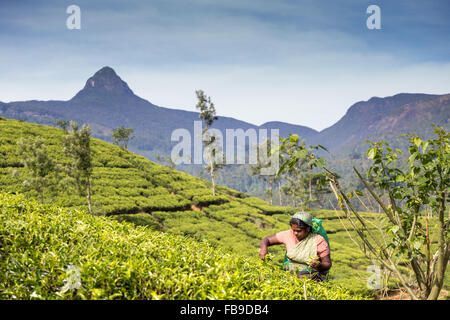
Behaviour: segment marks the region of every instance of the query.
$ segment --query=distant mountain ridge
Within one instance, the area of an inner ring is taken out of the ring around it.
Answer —
[[[173,109],[157,106],[148,101],[137,96],[121,78],[109,67],[104,67],[87,80],[83,89],[78,92],[73,98],[67,101],[39,101],[35,100],[4,103],[0,105],[0,115],[11,118],[41,124],[51,125],[58,118],[70,119],[82,123],[89,123],[93,129],[93,136],[110,141],[110,130],[121,125],[133,128],[136,138],[130,144],[130,149],[154,160],[156,152],[169,154],[172,144],[170,140],[171,134],[175,129],[182,128],[189,130],[193,135],[193,122],[200,119],[198,112]],[[229,117],[224,117],[219,115],[219,120],[214,123],[213,127],[219,129],[225,134],[225,129],[238,129],[279,128],[281,136],[290,133],[296,133],[307,139],[318,132],[307,127],[282,123],[269,122],[260,126]]]
[[[181,110],[157,106],[135,94],[125,81],[121,79],[111,67],[103,67],[87,80],[82,90],[76,93],[73,98],[67,101],[52,100],[48,101],[20,101],[0,104],[0,116],[41,124],[52,125],[56,119],[67,119],[90,124],[93,131],[93,136],[111,142],[111,129],[122,126],[134,128],[134,138],[129,145],[130,150],[153,160],[159,155],[170,155],[171,149],[176,142],[171,142],[171,134],[176,129],[183,128],[189,130],[193,136],[193,122],[199,119],[199,112]],[[449,129],[450,107],[450,94],[438,95],[415,93],[402,93],[389,97],[382,98],[376,97],[353,104],[342,118],[333,125],[320,132],[305,126],[276,121],[270,121],[259,126],[233,118],[220,116],[219,108],[219,120],[214,123],[213,127],[219,129],[225,135],[225,129],[279,129],[281,136],[285,137],[290,133],[296,133],[310,145],[321,144],[331,152],[332,157],[347,158],[351,154],[363,152],[367,145],[364,140],[394,137],[402,133],[417,133],[421,135],[431,135],[431,122]]]
[[[342,118],[332,126],[323,130],[311,140],[311,144],[318,143],[328,146],[330,150],[336,150],[345,145],[354,144],[359,142],[363,142],[366,138],[381,136],[398,135],[402,133],[416,133],[422,135],[429,135],[432,130],[431,123],[449,128],[450,108],[450,95],[408,94],[402,93],[390,97],[380,98],[376,97],[372,98],[367,101],[361,101],[356,103],[350,107]]]

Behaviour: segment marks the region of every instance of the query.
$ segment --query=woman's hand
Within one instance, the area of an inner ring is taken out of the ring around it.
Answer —
[[[267,248],[261,248],[259,254],[260,258],[263,260],[264,260],[266,255],[268,251]]]
[[[268,236],[264,238],[260,241],[260,250],[259,255],[262,260],[264,260],[266,255],[268,252],[268,247],[272,245],[281,244],[280,240],[279,242],[275,235],[271,235],[273,236]]]
[[[312,257],[308,258],[306,262],[307,262],[308,266],[318,271],[321,264],[320,258],[317,256],[310,256]]]
[[[318,258],[311,259],[309,266],[315,270],[319,271],[320,272],[324,272],[330,269],[332,265],[330,255],[328,255],[321,258],[316,257]]]
[[[316,270],[319,270],[319,268],[321,264],[322,263],[318,260],[314,259],[310,262],[310,267]]]

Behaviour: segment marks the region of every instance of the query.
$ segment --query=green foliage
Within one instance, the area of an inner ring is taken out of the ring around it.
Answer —
[[[22,138],[17,142],[18,152],[21,158],[21,162],[30,174],[25,176],[23,183],[38,192],[41,196],[41,203],[44,203],[44,190],[48,187],[51,182],[51,179],[55,177],[55,172],[56,168],[52,160],[48,155],[47,149],[44,143],[45,141],[38,137],[32,140],[26,140]]]
[[[438,215],[440,210],[445,211],[445,195],[448,191],[450,186],[449,174],[450,166],[450,156],[449,133],[440,128],[435,128],[436,139],[424,141],[416,135],[407,135],[409,142],[408,168],[404,171],[398,168],[395,163],[399,158],[400,150],[392,150],[387,143],[383,142],[372,143],[372,147],[367,152],[368,157],[373,160],[373,164],[369,169],[367,174],[375,183],[377,187],[389,194],[392,214],[399,218],[401,226],[394,224],[404,232],[393,232],[395,244],[400,250],[408,255],[408,260],[420,256],[425,256],[418,250],[408,250],[408,243],[418,241],[424,245],[426,238],[422,231],[425,227],[416,220],[424,206],[428,206],[434,214]],[[396,205],[397,202],[404,205]]]
[[[224,156],[220,146],[216,142],[216,136],[208,131],[214,121],[218,119],[214,105],[214,104],[209,96],[208,98],[202,90],[197,90],[196,93],[198,101],[196,108],[200,111],[199,118],[204,120],[206,125],[202,133],[202,138],[203,144],[205,148],[205,152],[208,163],[205,167],[205,169],[209,174],[211,178],[212,186],[212,195],[215,196],[216,188],[215,189],[217,171],[223,166],[224,161],[219,161],[219,158],[223,160]]]
[[[280,188],[286,195],[290,195],[293,202],[293,206],[298,206],[302,209],[310,209],[312,204],[319,201],[319,194],[329,192],[326,186],[326,174],[322,173],[313,173],[312,170],[324,167],[325,162],[325,158],[317,157],[314,152],[320,149],[326,150],[322,145],[307,147],[305,140],[300,141],[299,136],[295,134],[290,135],[286,138],[280,137],[280,145],[271,152],[280,152],[281,164],[275,178],[283,177],[284,185]]]
[[[214,105],[214,104],[209,96],[207,97],[204,92],[203,90],[196,90],[196,94],[198,101],[196,108],[200,111],[199,118],[205,121],[207,127],[206,129],[210,127],[212,125],[214,121],[218,119]]]
[[[128,144],[130,139],[134,139],[134,136],[130,136],[133,132],[133,128],[126,128],[121,125],[120,127],[112,130],[112,137],[113,143],[125,149],[127,149]]]
[[[254,197],[250,197],[245,199],[239,200],[240,203],[254,207],[259,209],[265,214],[270,215],[280,213],[289,214],[293,214],[296,209],[291,207],[285,207],[270,205],[268,203],[261,199]]]
[[[229,199],[227,196],[223,196],[203,195],[195,195],[197,196],[193,196],[192,200],[195,205],[206,206],[208,206],[212,204],[221,204],[229,201]]]
[[[175,164],[171,157],[165,156],[160,156],[159,154],[156,158],[157,162],[162,165],[164,165],[168,167],[173,169],[175,168]]]
[[[89,211],[91,214],[91,176],[93,171],[93,167],[91,151],[91,138],[90,140],[91,131],[89,127],[84,124],[80,130],[77,123],[71,121],[70,123],[72,131],[68,133],[64,140],[64,151],[66,155],[70,160],[70,161],[67,167],[67,173],[77,187],[80,195],[87,195]]]
[[[444,284],[444,277],[450,253],[449,222],[446,206],[448,193],[450,186],[449,172],[450,148],[449,140],[450,134],[440,127],[434,127],[436,139],[424,140],[416,135],[405,135],[409,142],[406,170],[400,169],[397,164],[400,158],[401,150],[394,150],[384,141],[372,143],[372,147],[367,152],[367,156],[374,162],[367,172],[367,176],[377,188],[373,188],[354,167],[354,170],[373,198],[383,210],[387,219],[385,224],[379,228],[382,237],[376,238],[368,228],[366,223],[355,210],[350,201],[354,193],[345,194],[334,178],[333,182],[341,195],[336,195],[343,209],[352,211],[361,224],[358,228],[358,234],[368,252],[382,264],[387,269],[393,272],[414,299],[437,299]],[[428,225],[430,214],[437,217],[438,229],[436,233],[438,240],[438,247],[433,255],[430,246],[431,242],[430,231]],[[415,276],[414,281],[408,280],[397,267],[398,261],[404,261],[408,266],[409,272]],[[424,227],[421,217],[425,209],[428,213]],[[386,194],[387,202],[379,195],[380,191]],[[355,191],[355,195],[362,195],[361,191]]]
[[[210,183],[182,172],[159,165],[129,151],[91,137],[92,159],[93,166],[92,177],[92,211],[94,215],[109,214],[110,218],[149,226],[167,233],[185,236],[199,240],[207,240],[212,247],[227,250],[235,255],[239,255],[249,258],[256,258],[261,238],[289,228],[289,218],[297,208],[272,206],[258,198],[251,197],[241,192],[217,185],[216,188],[218,199],[229,200],[222,203],[209,203],[198,211],[190,210],[194,197],[211,196]],[[49,157],[57,164],[66,166],[69,162],[63,151],[63,130],[8,119],[0,122],[0,163],[4,163],[6,167],[0,169],[0,189],[13,193],[23,192],[28,199],[39,199],[39,194],[35,191],[23,189],[22,180],[10,173],[16,169],[21,177],[26,170],[20,162],[16,142],[21,138],[41,137],[45,142]],[[329,237],[333,262],[331,273],[332,282],[359,292],[367,291],[365,284],[369,275],[366,270],[371,263],[355,246],[348,237],[334,211],[317,210],[310,212],[313,216],[324,219],[324,225]],[[47,191],[46,202],[59,206],[72,211],[87,211],[86,198],[66,188]],[[278,270],[284,256],[284,246],[271,247],[272,260],[265,263]],[[436,224],[430,221],[430,227]],[[450,285],[445,281],[446,288]]]
[[[357,299],[363,298],[330,283],[320,283],[299,279],[292,275],[272,267],[257,259],[250,259],[228,253],[205,242],[198,242],[188,238],[152,231],[147,228],[87,215],[81,211],[62,209],[55,206],[39,206],[36,202],[27,200],[22,195],[14,196],[0,192],[0,242],[2,251],[0,269],[0,299],[295,299]]]
[[[61,119],[57,119],[55,123],[55,125],[56,125],[62,129],[66,132],[70,125],[70,121],[69,120]]]

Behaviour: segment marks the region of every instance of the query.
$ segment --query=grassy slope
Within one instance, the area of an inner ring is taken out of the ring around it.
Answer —
[[[322,284],[299,279],[255,258],[245,258],[239,255],[233,255],[212,247],[206,242],[199,242],[192,239],[151,230],[128,223],[121,223],[107,218],[88,215],[85,211],[62,209],[56,206],[42,205],[21,195],[11,195],[0,191],[0,299],[209,299],[305,299],[351,299],[362,298],[329,283]],[[70,279],[74,279],[75,289],[63,290]],[[78,274],[69,272],[69,267],[78,270]]]
[[[93,210],[98,215],[110,215],[121,221],[129,221],[173,234],[208,240],[214,246],[249,257],[257,256],[260,238],[288,228],[289,215],[296,209],[272,206],[257,198],[249,197],[239,192],[219,186],[216,198],[211,196],[210,182],[161,166],[139,156],[97,139],[91,139],[94,150],[94,165]],[[13,192],[18,191],[37,198],[37,194],[25,190],[22,184],[25,173],[16,154],[15,143],[20,137],[41,136],[46,140],[49,152],[60,164],[66,161],[62,151],[62,142],[63,130],[13,120],[0,120],[0,189]],[[364,257],[349,238],[334,212],[326,211],[314,211],[313,215],[324,219],[324,226],[330,233],[331,253],[333,264],[331,275],[332,281],[358,291],[366,291],[366,282],[370,275],[366,270],[372,263]],[[86,198],[77,195],[71,190],[60,187],[46,193],[46,203],[52,203],[66,208],[86,210]],[[284,255],[284,249],[280,246],[270,248],[274,265],[279,265]],[[19,170],[19,177],[15,178],[11,174],[11,170]]]

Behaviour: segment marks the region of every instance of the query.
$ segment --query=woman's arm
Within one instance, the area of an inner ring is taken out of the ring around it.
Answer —
[[[264,238],[260,241],[260,250],[259,255],[262,260],[264,260],[266,255],[268,251],[268,246],[279,244],[281,244],[283,243],[279,241],[275,235],[271,235]]]
[[[321,258],[321,261],[313,261],[310,265],[310,267],[320,272],[324,272],[330,269],[332,265],[330,254],[327,255]]]
[[[317,234],[317,254],[320,258],[320,260],[318,261],[313,261],[310,265],[310,267],[320,272],[324,272],[330,269],[332,265],[330,254],[330,250],[328,244],[325,239],[321,236]]]

